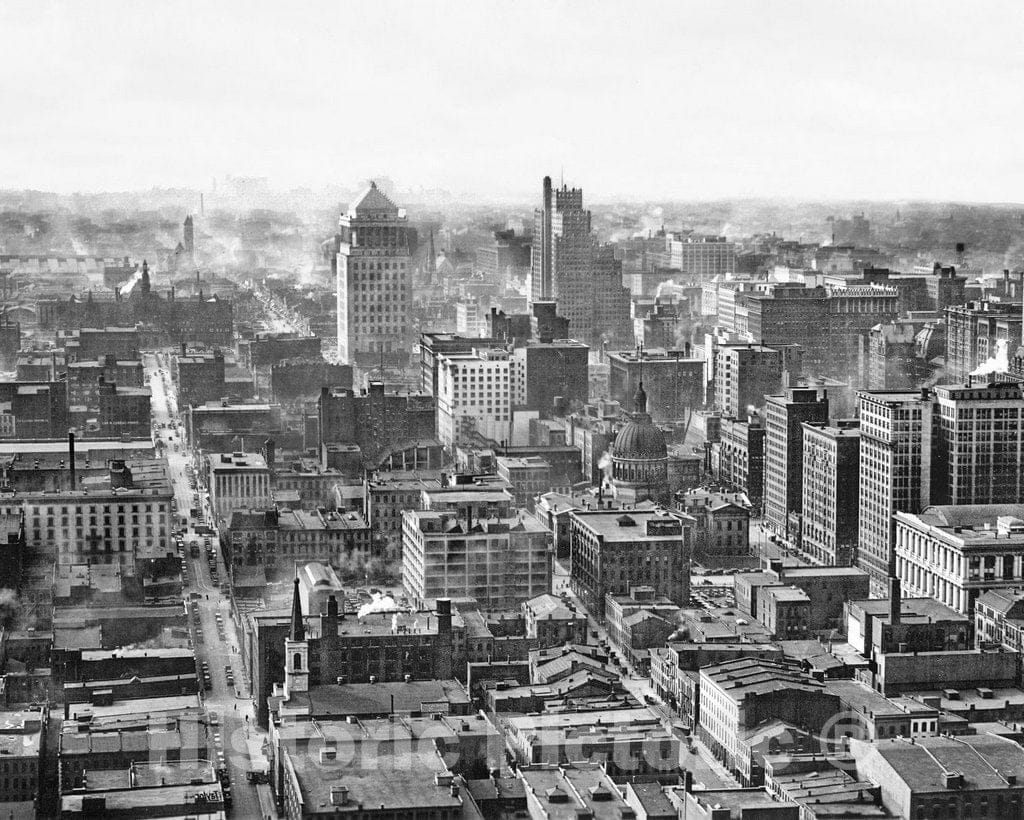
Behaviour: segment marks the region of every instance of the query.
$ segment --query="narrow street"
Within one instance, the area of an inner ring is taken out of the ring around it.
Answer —
[[[614,650],[609,651],[620,659],[622,683],[631,694],[658,717],[664,728],[681,741],[679,765],[693,773],[695,783],[701,783],[707,788],[736,788],[739,784],[728,771],[697,738],[693,737],[692,752],[688,735],[678,726],[679,718],[658,697],[649,678],[638,674],[627,658]],[[609,636],[603,625],[592,616],[571,588],[567,567],[555,561],[552,576],[552,590],[554,595],[561,595],[564,591],[579,611],[588,612],[588,643],[604,641],[610,646]]]
[[[194,602],[202,635],[200,643],[194,624],[191,630],[198,664],[208,664],[211,688],[204,692],[204,704],[218,725],[211,728],[215,738],[210,760],[227,768],[233,805],[228,814],[246,818],[268,818],[268,807],[258,799],[256,787],[247,781],[246,773],[253,770],[266,771],[267,763],[260,750],[266,737],[255,728],[253,704],[248,681],[244,678],[238,638],[231,614],[230,602],[213,580],[204,535],[195,530],[204,521],[191,519],[189,512],[193,504],[193,491],[190,483],[188,454],[183,439],[183,419],[179,417],[169,368],[160,364],[155,353],[144,354],[144,364],[152,391],[153,421],[159,438],[164,442],[170,476],[174,486],[179,526],[183,516],[190,516],[189,525],[184,535],[184,558],[188,568],[188,579],[185,590],[191,612]],[[228,575],[215,533],[210,537],[219,579],[226,579]],[[193,542],[198,545],[198,558],[191,555]],[[227,668],[233,672],[233,685],[227,682]]]

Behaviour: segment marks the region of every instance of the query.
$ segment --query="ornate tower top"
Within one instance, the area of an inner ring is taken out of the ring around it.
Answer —
[[[289,638],[292,641],[300,642],[305,640],[305,633],[299,593],[299,579],[295,578],[294,583],[290,631]]]

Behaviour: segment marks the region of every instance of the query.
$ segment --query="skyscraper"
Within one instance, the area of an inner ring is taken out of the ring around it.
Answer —
[[[884,595],[888,577],[893,574],[893,515],[897,512],[917,513],[930,503],[932,490],[933,404],[926,392],[886,392],[864,391],[858,394],[861,441],[857,566],[870,573],[872,592]]]
[[[765,413],[764,514],[768,524],[774,531],[784,536],[788,535],[789,513],[802,510],[803,480],[803,423],[828,423],[829,403],[826,394],[816,389],[787,388],[782,395],[767,397]]]
[[[551,232],[552,202],[552,185],[550,176],[545,176],[543,180],[543,189],[542,208],[535,211],[535,219],[533,235],[533,245],[531,255],[531,274],[530,293],[531,301],[549,300],[552,296],[551,269]]]
[[[632,335],[629,292],[622,284],[621,262],[615,259],[611,248],[599,245],[591,234],[591,213],[583,208],[583,189],[566,187],[552,190],[550,177],[544,177],[542,208],[536,211],[531,261],[530,297],[532,302],[556,300],[559,314],[569,319],[570,336],[595,348],[605,341],[628,345]]]
[[[857,488],[859,476],[859,428],[856,420],[841,420],[832,424],[803,424],[803,467],[802,530],[801,550],[823,565],[851,567],[858,537],[858,507]]]
[[[390,364],[403,367],[408,361],[410,346],[408,337],[410,325],[410,236],[406,215],[371,182],[339,219],[339,244],[336,269],[338,352],[340,361],[364,366],[378,364],[383,359]]]
[[[1020,470],[1024,460],[1024,397],[1020,383],[994,383],[971,386],[941,385],[935,388],[937,426],[935,460],[937,473],[941,476],[930,501],[934,504],[967,505],[990,504],[1018,504],[1024,501],[1024,476]]]

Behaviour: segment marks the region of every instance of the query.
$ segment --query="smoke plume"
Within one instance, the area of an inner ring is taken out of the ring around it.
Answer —
[[[16,591],[8,588],[2,588],[0,591],[0,624],[5,629],[10,629],[16,626],[20,622],[22,611],[21,603]]]
[[[399,609],[393,597],[377,592],[373,592],[371,601],[361,606],[357,613],[357,618],[362,619],[370,614],[394,612]]]
[[[996,340],[996,345],[993,355],[971,372],[970,376],[980,376],[998,373],[1005,373],[1009,370],[1008,351],[1008,342],[1004,339]]]

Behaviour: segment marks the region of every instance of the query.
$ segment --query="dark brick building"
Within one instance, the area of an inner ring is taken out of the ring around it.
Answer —
[[[322,388],[318,404],[320,446],[321,454],[328,445],[352,444],[359,448],[363,465],[370,467],[376,467],[395,450],[404,449],[412,442],[434,441],[436,434],[436,399],[431,395],[386,392],[382,382],[373,382],[366,391],[358,394],[348,389]]]

